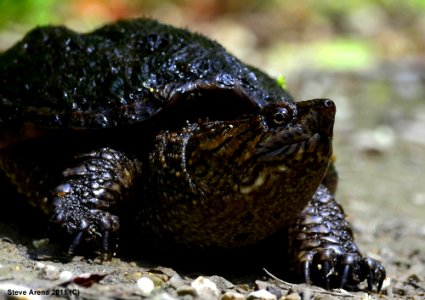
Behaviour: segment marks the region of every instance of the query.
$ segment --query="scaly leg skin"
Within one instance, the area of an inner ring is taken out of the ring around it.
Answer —
[[[368,290],[372,291],[375,284],[379,293],[386,275],[385,268],[378,262],[371,258],[363,256],[354,241],[350,226],[346,219],[342,208],[335,200],[333,196],[325,186],[321,185],[317,190],[312,199],[302,212],[299,221],[289,229],[289,252],[294,271],[302,276],[305,283],[321,285],[328,289],[332,287],[345,288],[354,286],[367,279]]]
[[[135,180],[140,173],[140,164],[135,160],[129,159],[121,152],[108,148],[101,149],[77,156],[78,165],[63,171],[63,183],[56,187],[54,191],[52,218],[53,222],[64,228],[74,239],[69,248],[68,254],[72,254],[82,239],[91,242],[100,241],[103,254],[109,254],[109,236],[119,229],[119,219],[114,213],[119,203],[129,198]]]

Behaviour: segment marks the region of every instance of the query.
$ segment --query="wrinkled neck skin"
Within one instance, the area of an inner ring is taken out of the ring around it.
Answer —
[[[150,157],[150,162],[161,165],[155,179],[150,178],[152,184],[159,183],[156,199],[152,205],[156,206],[172,205],[173,212],[162,215],[162,210],[158,209],[161,222],[167,225],[166,229],[172,234],[173,230],[185,231],[192,238],[181,243],[200,243],[196,246],[216,246],[228,248],[254,243],[266,237],[275,231],[294,222],[321,182],[329,166],[332,153],[332,138],[333,112],[327,115],[313,105],[310,109],[302,108],[285,124],[278,126],[269,120],[266,113],[231,121],[201,121],[188,125],[180,132],[164,132],[157,137],[158,145]],[[197,241],[194,235],[204,236]]]

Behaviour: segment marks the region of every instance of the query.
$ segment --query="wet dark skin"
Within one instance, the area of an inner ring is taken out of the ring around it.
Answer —
[[[386,271],[379,262],[363,255],[354,242],[352,233],[341,206],[335,200],[336,174],[332,161],[332,141],[335,106],[331,100],[319,99],[297,102],[271,78],[257,69],[242,63],[216,43],[200,35],[145,19],[115,22],[88,34],[79,34],[62,27],[37,28],[26,35],[22,41],[0,55],[0,169],[30,202],[44,211],[53,225],[73,238],[68,253],[73,254],[81,243],[95,244],[105,253],[113,253],[115,245],[112,241],[120,234],[120,218],[131,218],[135,220],[134,240],[201,251],[208,249],[233,249],[254,244],[278,232],[286,232],[281,238],[289,241],[287,252],[279,259],[288,259],[294,273],[308,283],[320,285],[326,288],[355,286],[366,279],[369,290],[381,290]]]

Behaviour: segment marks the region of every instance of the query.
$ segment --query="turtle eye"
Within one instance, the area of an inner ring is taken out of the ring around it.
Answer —
[[[281,125],[286,123],[291,119],[291,115],[288,110],[289,109],[284,108],[280,107],[282,108],[277,108],[272,117],[272,120],[275,125]]]

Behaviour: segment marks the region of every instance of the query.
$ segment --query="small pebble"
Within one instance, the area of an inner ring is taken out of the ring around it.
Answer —
[[[47,238],[43,239],[35,240],[32,241],[33,245],[36,249],[40,248],[45,247],[49,244],[49,239]]]
[[[38,272],[38,277],[41,279],[52,280],[56,280],[60,278],[60,275],[59,268],[55,266],[51,265],[45,265],[45,266],[41,268],[39,274]]]
[[[40,270],[44,268],[45,266],[45,264],[40,262],[37,262],[35,266],[36,271],[37,270]]]
[[[144,275],[140,272],[136,271],[137,272],[133,272],[128,275],[129,278],[136,281],[142,277]]]
[[[129,265],[131,267],[137,267],[137,264],[134,262],[130,262]]]
[[[185,281],[183,279],[180,275],[176,273],[176,274],[171,277],[168,282],[169,285],[175,289],[176,289],[184,285],[185,285]]]
[[[141,278],[137,280],[137,284],[140,289],[141,289],[143,297],[144,296],[149,296],[155,288],[154,283],[150,278],[146,277],[141,277]]]
[[[59,275],[59,279],[65,281],[66,281],[70,280],[73,276],[72,272],[68,271],[62,271]]]
[[[241,292],[248,292],[250,290],[250,286],[247,284],[239,284],[235,286],[235,289]]]
[[[258,290],[266,289],[270,286],[272,285],[268,282],[259,280],[256,280],[255,283],[255,289]]]
[[[200,299],[216,299],[220,296],[220,292],[215,283],[204,277],[200,276],[194,280],[191,284],[191,285],[196,291]]]
[[[170,278],[178,273],[177,272],[171,268],[163,267],[158,266],[150,271],[153,273],[166,275],[169,279]]]
[[[277,287],[272,285],[268,287],[267,288],[266,290],[271,293],[275,295],[277,299],[281,299],[283,295],[281,290]]]
[[[256,299],[261,300],[277,300],[277,297],[273,294],[263,289],[251,293],[248,295],[247,300],[252,300]]]
[[[301,300],[301,296],[297,293],[293,292],[295,293],[291,293],[285,296],[285,300]]]
[[[227,291],[229,292],[224,293],[220,299],[221,300],[243,300],[245,299],[244,295],[236,292],[231,291]]]
[[[162,287],[160,286],[164,285],[166,278],[164,276],[166,275],[156,274],[148,273],[147,277],[151,279],[156,287]],[[163,277],[165,278],[160,278]]]
[[[153,300],[178,300],[178,299],[165,292],[163,292],[158,294],[157,294],[153,296],[150,298],[148,299]]]
[[[210,276],[208,279],[215,283],[218,289],[221,290],[225,290],[232,289],[234,288],[234,284],[221,276],[213,275],[214,276]]]
[[[195,297],[199,296],[198,295],[196,289],[189,285],[182,285],[176,289],[177,295],[181,296],[185,296],[189,295]]]

